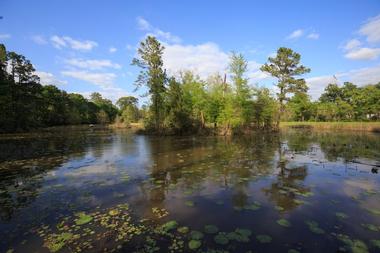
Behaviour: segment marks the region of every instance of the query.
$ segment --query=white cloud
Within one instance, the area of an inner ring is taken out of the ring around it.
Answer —
[[[165,45],[165,50],[163,56],[164,66],[170,74],[175,74],[181,71],[186,70],[190,70],[196,72],[200,77],[205,78],[214,73],[226,71],[228,64],[229,58],[228,54],[222,51],[217,44],[209,42],[204,44],[194,45],[181,45],[177,44],[171,45]]]
[[[363,24],[359,30],[359,34],[366,36],[367,41],[371,43],[373,43],[380,42],[380,15],[377,15],[377,16],[370,18],[364,25]]]
[[[40,83],[44,85],[60,85],[67,84],[67,81],[57,79],[52,73],[41,71],[37,71],[34,73],[40,77]]]
[[[132,45],[128,44],[126,46],[127,51],[128,50],[133,50],[134,48]]]
[[[98,45],[96,42],[88,40],[82,41],[76,40],[70,37],[66,36],[60,37],[56,35],[55,35],[50,38],[50,39],[54,47],[60,49],[64,47],[69,47],[75,50],[85,51],[89,51],[91,50]]]
[[[369,84],[374,84],[380,82],[380,65],[377,65],[377,66],[358,69],[349,71],[345,73],[340,74],[341,77],[344,78],[348,81],[350,81],[359,86],[361,86]]]
[[[319,39],[319,35],[320,36],[318,33],[312,32],[314,33],[310,33],[307,37],[308,39],[312,39],[315,40]]]
[[[346,50],[350,50],[354,49],[358,47],[362,44],[358,39],[352,39],[348,41],[343,48]]]
[[[68,59],[64,62],[72,66],[85,69],[93,70],[97,70],[101,69],[108,68],[120,69],[121,67],[120,65],[112,62],[112,61],[104,59],[102,60],[87,60],[75,58],[71,58],[73,59]]]
[[[113,47],[110,47],[109,50],[110,53],[113,53],[117,51],[117,48]]]
[[[153,26],[146,20],[142,17],[137,17],[136,21],[137,19],[138,28],[141,30],[148,32],[147,35],[152,35],[167,42],[176,43],[180,43],[181,41],[181,39],[177,36],[174,35],[169,32],[165,32]]]
[[[309,90],[308,92],[313,100],[317,100],[319,97],[324,91],[324,90],[328,84],[337,82],[333,75],[330,76],[321,76],[309,78],[305,79],[306,82],[309,88]]]
[[[32,41],[36,43],[36,44],[43,45],[47,44],[48,43],[46,39],[41,35],[35,35],[31,37]]]
[[[336,80],[333,75],[319,76],[305,79],[309,87],[309,93],[314,100],[318,99],[320,95],[324,92],[324,90],[328,84],[333,83],[342,84],[342,82],[347,81],[354,83],[355,85],[362,86],[369,84],[375,84],[380,82],[380,65],[377,66],[365,68],[351,70],[346,72],[337,73],[334,75],[338,78]]]
[[[84,71],[62,71],[61,73],[62,75],[74,78],[88,82],[96,85],[104,89],[109,89],[113,87],[114,79],[115,81],[116,75],[113,73],[100,73]]]
[[[12,38],[11,37],[11,35],[9,34],[0,34],[0,40],[4,40]]]
[[[292,33],[286,37],[286,39],[296,39],[300,37],[304,34],[304,31],[302,29],[298,29],[294,31]]]
[[[346,53],[345,56],[346,58],[354,60],[374,60],[378,58],[380,54],[380,48],[370,48],[362,47],[364,48],[360,48],[354,49]]]

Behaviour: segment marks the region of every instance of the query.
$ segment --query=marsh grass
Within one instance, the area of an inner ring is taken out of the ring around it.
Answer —
[[[307,128],[319,130],[344,130],[357,131],[376,132],[380,133],[380,122],[281,122],[280,127],[283,128]]]

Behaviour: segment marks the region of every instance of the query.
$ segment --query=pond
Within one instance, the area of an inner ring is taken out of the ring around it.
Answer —
[[[136,135],[126,130],[84,130],[5,136],[0,138],[0,252],[290,252],[380,252],[380,134],[344,132],[315,132],[308,130],[290,130],[275,134],[254,134],[250,136],[228,138],[224,137],[157,137]]]

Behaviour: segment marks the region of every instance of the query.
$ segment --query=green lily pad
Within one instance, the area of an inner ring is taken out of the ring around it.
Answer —
[[[171,230],[176,228],[178,225],[178,223],[176,221],[172,220],[166,223],[161,226],[162,229],[167,232]]]
[[[217,226],[213,225],[205,225],[204,228],[205,233],[212,234],[214,234],[218,232],[218,230],[219,230]]]
[[[261,234],[263,235],[257,235],[256,238],[260,243],[270,243],[272,241],[272,237],[268,236],[270,235],[265,235]]]
[[[353,253],[367,253],[369,252],[368,249],[367,245],[362,241],[360,240],[354,240],[351,249]]]
[[[324,234],[325,232],[324,230],[320,228],[318,223],[314,221],[307,221],[305,222],[309,228],[310,231],[316,234]]]
[[[278,211],[284,211],[285,209],[283,207],[279,206],[275,206],[275,209]]]
[[[336,217],[338,217],[340,219],[347,219],[348,217],[348,215],[342,212],[337,212],[335,213]]]
[[[379,232],[380,230],[380,225],[379,227],[373,224],[362,224],[360,225],[367,229],[374,232]]]
[[[192,232],[191,230],[190,237],[194,240],[199,240],[203,238],[204,237],[203,233],[199,231],[193,230]]]
[[[288,220],[284,219],[281,219],[277,220],[277,223],[282,226],[285,227],[290,227],[291,225],[291,224]]]
[[[380,240],[371,240],[371,244],[375,247],[380,249]]]
[[[185,205],[189,207],[193,207],[195,205],[193,201],[188,201],[190,200],[186,201],[185,200]]]
[[[43,244],[51,251],[49,252],[57,252],[63,248],[66,244],[68,240],[69,240],[74,236],[72,235],[74,234],[65,232],[66,233],[56,234],[50,235],[47,241]]]
[[[201,245],[201,241],[197,240],[191,240],[188,244],[189,248],[192,250],[198,249]]]
[[[185,234],[189,232],[189,228],[185,226],[177,228],[177,231],[180,233]]]
[[[218,234],[214,236],[214,240],[217,244],[224,245],[228,244],[229,242],[229,240],[226,233],[220,232]]]
[[[299,251],[294,249],[290,249],[289,248],[288,253],[299,253]]]
[[[76,225],[82,225],[88,223],[93,220],[92,216],[88,215],[83,212],[80,212],[75,215],[78,217],[75,221]]]
[[[234,240],[240,242],[248,242],[250,241],[249,236],[253,233],[250,230],[246,229],[237,228],[234,232],[231,232],[227,234],[227,236],[229,239],[230,240]]]
[[[255,201],[255,202],[249,205],[244,207],[244,209],[248,210],[252,210],[255,211],[261,208],[261,204],[259,202]]]
[[[371,213],[371,214],[380,216],[380,210],[376,209],[367,208],[366,210]]]

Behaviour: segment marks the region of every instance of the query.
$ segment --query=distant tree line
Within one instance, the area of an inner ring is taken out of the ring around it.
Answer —
[[[242,54],[232,52],[226,74],[215,73],[204,80],[193,72],[184,70],[176,76],[169,76],[164,69],[162,56],[165,49],[155,37],[149,36],[140,44],[137,57],[131,62],[142,69],[135,83],[137,88],[145,86],[147,90],[148,102],[139,108],[138,99],[132,96],[122,97],[114,104],[109,100],[102,97],[100,93],[92,93],[88,100],[79,94],[68,93],[52,85],[41,85],[31,62],[23,56],[13,52],[7,52],[4,45],[0,44],[0,132],[9,132],[22,131],[40,127],[77,124],[96,124],[121,123],[126,126],[134,122],[143,121],[146,132],[182,134],[213,130],[220,134],[228,134],[242,132],[252,129],[278,129],[280,121],[367,121],[380,119],[380,83],[360,87],[348,82],[341,86],[329,84],[318,101],[311,101],[305,80],[299,76],[311,71],[300,63],[301,55],[288,48],[279,48],[276,55],[268,58],[268,62],[261,67],[262,71],[277,79],[276,92],[263,87],[249,85],[248,73],[248,63]]]

